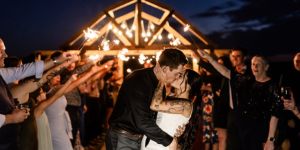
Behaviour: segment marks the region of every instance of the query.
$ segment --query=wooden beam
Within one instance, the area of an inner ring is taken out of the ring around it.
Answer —
[[[145,12],[141,12],[143,13],[141,14],[143,19],[150,20],[151,20],[151,22],[155,23],[157,25],[161,24],[160,23],[160,19]]]
[[[165,30],[172,34],[176,37],[179,38],[180,41],[185,45],[191,45],[191,42],[190,42],[184,37],[173,28],[168,24],[170,23],[167,23],[164,27]]]
[[[183,50],[187,49],[194,50],[195,50],[199,48],[199,46],[195,44],[193,45],[185,45],[171,46],[168,44],[158,44],[160,45],[156,45],[146,46],[142,48],[137,47],[133,46],[124,46],[116,45],[110,48],[110,50],[123,50],[121,49],[126,48],[130,50],[162,50],[166,48],[177,48]],[[86,46],[85,49],[90,50],[94,49],[98,49],[98,47],[92,46]],[[200,48],[206,49],[209,47],[202,47]]]
[[[153,37],[152,35],[151,40],[149,40],[146,44],[146,45],[150,45],[153,43],[150,44],[150,41],[153,41],[157,36],[157,35],[161,29],[163,27],[164,27],[168,20],[172,15],[174,12],[174,10],[171,10],[168,14],[168,15],[164,17],[166,18],[161,18],[162,21],[160,25],[159,23],[159,26],[155,28],[154,32],[153,33]]]
[[[173,9],[168,6],[153,0],[142,0],[142,2],[148,5],[158,9],[165,12],[166,11],[170,11]]]
[[[137,30],[135,32],[136,37],[134,38],[138,39],[136,43],[137,48],[138,47],[141,47],[142,40],[141,35],[142,28],[141,25],[141,20],[142,20],[141,16],[142,8],[141,4],[141,0],[137,0],[136,7],[137,5],[136,9],[137,7],[136,11],[137,15],[136,21],[137,21],[136,25],[137,24],[136,28]]]
[[[106,16],[104,12],[102,12],[97,20],[89,26],[89,28],[93,28],[100,22],[105,18],[106,18]],[[70,41],[68,45],[71,46],[81,38],[85,35],[84,34],[82,31],[78,36],[76,36],[74,40]]]
[[[122,0],[122,1],[113,5],[106,10],[111,11],[113,12],[119,10],[132,4],[136,2],[138,0]]]
[[[177,13],[174,13],[173,18],[177,20],[178,22],[184,26],[187,24],[191,25],[190,26],[189,31],[199,39],[201,40],[199,41],[202,41],[205,45],[209,45],[208,40],[204,37],[202,33],[195,28],[194,27],[193,25],[189,24],[187,20],[186,20],[181,16]]]
[[[105,34],[108,28],[109,23],[107,23],[103,26],[105,27],[100,28],[100,30],[98,32],[98,36],[101,37],[104,35],[104,32]],[[90,41],[87,41],[85,44],[84,42],[84,46],[91,46],[94,42],[98,40],[99,38],[95,39],[94,39]]]
[[[127,46],[128,43],[127,42],[131,42],[130,43],[132,45],[134,45],[134,43],[130,40],[126,34],[122,32],[122,35],[120,35],[117,33],[115,33],[116,37],[117,35],[120,40],[123,39],[121,40],[126,41],[126,42],[124,42],[124,45],[126,43]],[[120,24],[116,22],[115,18],[113,18],[113,17],[109,15],[107,11],[105,11],[106,14],[115,27],[118,31],[122,31],[120,27]]]
[[[122,23],[122,22],[130,19],[134,17],[135,14],[134,11],[132,11],[119,17],[115,19],[117,23]]]

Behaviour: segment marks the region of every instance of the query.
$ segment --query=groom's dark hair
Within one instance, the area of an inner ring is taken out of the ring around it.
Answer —
[[[188,61],[186,57],[182,51],[178,49],[172,48],[168,48],[163,51],[160,56],[158,62],[162,68],[162,66],[166,66],[170,67],[170,70],[175,69],[177,69],[179,65],[183,65],[187,64]]]

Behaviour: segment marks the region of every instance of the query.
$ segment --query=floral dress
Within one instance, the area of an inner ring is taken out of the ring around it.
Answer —
[[[203,121],[203,143],[209,143],[213,144],[218,142],[218,137],[216,133],[217,133],[215,129],[214,130],[213,119],[213,108],[214,104],[213,97],[211,93],[206,93],[202,94],[202,101],[203,115],[202,113]]]

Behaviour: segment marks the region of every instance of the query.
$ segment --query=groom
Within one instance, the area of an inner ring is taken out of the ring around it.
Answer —
[[[127,76],[124,81],[119,92],[118,98],[109,122],[110,128],[107,134],[106,141],[106,146],[107,150],[132,149],[139,150],[141,146],[141,142],[143,135],[145,135],[154,141],[165,146],[176,149],[177,143],[176,138],[172,137],[160,129],[156,124],[156,113],[150,109],[150,106],[154,93],[159,81],[166,83],[172,83],[185,73],[184,65],[187,64],[187,59],[183,53],[183,52],[177,49],[165,49],[160,56],[156,66],[153,68],[142,69],[135,71]]]

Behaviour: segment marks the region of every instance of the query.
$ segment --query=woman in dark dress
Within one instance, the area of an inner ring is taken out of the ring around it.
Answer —
[[[241,145],[243,150],[260,150],[264,149],[269,150],[274,149],[275,136],[275,132],[277,127],[278,119],[282,110],[281,105],[280,99],[276,93],[276,88],[272,80],[267,74],[268,69],[269,65],[265,58],[261,56],[254,56],[251,61],[251,67],[255,80],[251,80],[251,79],[247,81],[249,86],[248,89],[242,89],[244,90],[248,90],[249,98],[242,101],[240,101],[240,106],[239,111],[240,115],[239,119],[240,125],[240,129]],[[233,78],[231,80],[235,79],[233,74]]]

